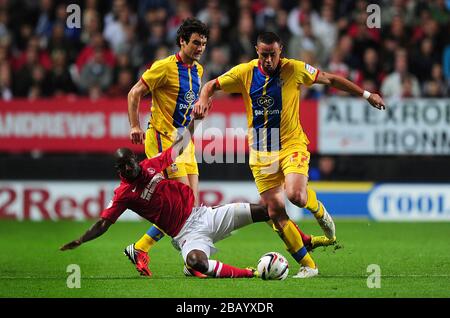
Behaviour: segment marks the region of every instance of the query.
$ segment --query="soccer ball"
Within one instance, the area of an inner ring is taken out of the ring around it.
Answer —
[[[258,262],[257,269],[260,275],[263,280],[283,280],[287,278],[289,271],[289,267],[287,259],[279,253],[275,252],[268,252],[261,257]]]

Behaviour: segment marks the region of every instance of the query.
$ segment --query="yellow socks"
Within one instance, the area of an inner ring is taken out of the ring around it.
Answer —
[[[323,216],[324,212],[323,208],[322,203],[317,200],[317,196],[315,191],[308,187],[307,188],[307,202],[305,208],[309,210],[315,217],[317,219],[321,219]]]
[[[296,224],[290,220],[286,224],[281,231],[277,230],[274,226],[274,229],[279,235],[286,245],[288,251],[293,257],[297,262],[304,266],[312,268],[317,268],[313,260],[307,251],[304,245],[298,228]]]
[[[154,225],[135,243],[135,249],[137,249],[143,251],[147,253],[163,236],[164,238],[164,233],[158,228]]]

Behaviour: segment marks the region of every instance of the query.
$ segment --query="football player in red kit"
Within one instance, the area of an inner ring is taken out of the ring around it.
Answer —
[[[254,269],[236,267],[209,259],[210,255],[216,252],[214,243],[226,237],[234,230],[254,222],[269,221],[269,216],[266,207],[247,203],[239,203],[229,204],[213,208],[204,206],[194,208],[194,194],[190,187],[180,182],[163,177],[162,171],[172,164],[177,156],[189,145],[194,128],[194,121],[191,121],[187,129],[177,137],[173,145],[154,158],[146,159],[139,163],[134,153],[129,148],[119,148],[115,154],[115,166],[122,182],[115,190],[114,196],[108,207],[101,212],[100,219],[78,239],[68,243],[61,247],[62,251],[75,248],[86,242],[101,236],[120,216],[125,210],[130,209],[157,226],[174,239],[172,244],[181,252],[183,259],[190,274],[200,277],[254,277],[259,275]]]

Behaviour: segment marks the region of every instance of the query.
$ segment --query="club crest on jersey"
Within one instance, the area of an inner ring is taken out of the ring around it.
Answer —
[[[155,174],[156,170],[155,172],[155,169],[151,168],[147,168],[147,171],[151,174]]]
[[[178,171],[178,167],[177,167],[176,163],[172,163],[171,166],[172,173],[173,172],[177,172]]]
[[[312,75],[316,72],[316,68],[314,68],[314,67],[310,65],[305,63],[305,67],[306,71],[307,71]]]
[[[196,97],[195,93],[191,90],[190,90],[186,92],[184,96],[184,100],[189,104],[191,104],[195,101]]]
[[[263,95],[257,99],[257,104],[265,108],[273,106],[274,102],[274,100],[271,96],[267,95]]]

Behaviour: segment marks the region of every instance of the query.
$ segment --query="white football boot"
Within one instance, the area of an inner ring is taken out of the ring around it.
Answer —
[[[333,220],[331,216],[327,211],[324,205],[320,202],[318,204],[322,205],[324,213],[322,217],[323,218],[317,219],[317,221],[322,229],[326,237],[331,240],[335,240],[336,238],[336,234],[335,225]]]
[[[301,266],[297,274],[292,277],[295,278],[311,278],[318,275],[319,273],[318,268],[312,268],[304,266]]]

